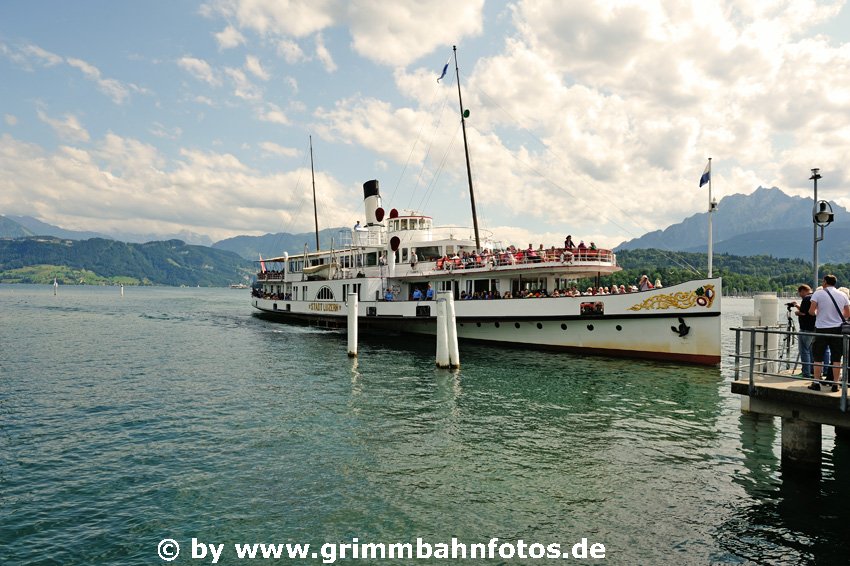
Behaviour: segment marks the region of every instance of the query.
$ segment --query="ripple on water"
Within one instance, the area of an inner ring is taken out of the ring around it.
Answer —
[[[157,542],[167,537],[225,542],[407,541],[412,539],[483,541],[493,538],[572,543],[583,536],[606,543],[611,563],[703,563],[838,562],[840,530],[848,519],[847,449],[825,437],[825,464],[820,482],[786,476],[777,462],[779,429],[775,422],[742,416],[728,386],[729,371],[463,345],[463,369],[451,373],[433,368],[433,344],[426,338],[362,336],[358,360],[347,359],[344,333],[274,324],[251,316],[244,294],[204,289],[128,289],[123,299],[112,289],[63,289],[58,304],[50,289],[0,286],[0,538],[6,562],[33,562],[151,564]],[[724,328],[734,325],[751,305],[727,301]]]

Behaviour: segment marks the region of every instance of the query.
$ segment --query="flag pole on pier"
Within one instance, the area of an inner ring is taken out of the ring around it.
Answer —
[[[711,164],[712,158],[708,157],[708,162],[700,180],[700,188],[707,183],[709,187],[708,194],[709,207],[708,212],[708,248],[707,252],[708,258],[708,277],[713,278],[713,245],[712,222],[712,214],[717,210],[717,204],[712,198],[711,169]]]

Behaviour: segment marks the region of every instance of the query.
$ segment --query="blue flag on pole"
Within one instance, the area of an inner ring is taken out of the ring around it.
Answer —
[[[449,63],[447,62],[444,66],[442,70],[442,72],[440,76],[437,80],[438,83],[442,78],[444,78],[445,77],[448,69]]]
[[[711,173],[710,168],[711,163],[710,160],[707,164],[705,169],[700,179],[699,187],[703,186],[709,182]]]

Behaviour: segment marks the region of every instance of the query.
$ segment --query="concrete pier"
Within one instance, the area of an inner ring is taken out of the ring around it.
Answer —
[[[790,465],[796,468],[819,468],[821,463],[822,441],[821,424],[798,419],[783,417],[782,421],[781,438],[781,456],[784,465]]]
[[[733,381],[731,387],[732,393],[739,394],[749,402],[742,404],[742,411],[782,417],[782,440],[781,444],[783,465],[795,468],[817,468],[821,466],[822,438],[822,425],[830,425],[835,427],[837,438],[843,441],[850,441],[850,411],[845,412],[841,411],[841,392],[830,392],[827,387],[818,392],[807,389],[810,381],[783,377],[765,376],[756,380],[752,392],[748,380]]]

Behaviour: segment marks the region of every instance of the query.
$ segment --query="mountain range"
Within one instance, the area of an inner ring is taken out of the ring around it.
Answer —
[[[813,199],[787,195],[779,189],[760,187],[749,195],[736,194],[725,197],[720,201],[712,219],[713,252],[742,256],[765,255],[780,258],[798,258],[808,260],[812,259],[813,229],[812,217]],[[693,215],[665,229],[650,232],[638,238],[621,243],[615,250],[654,249],[688,252],[707,252],[708,217],[706,212]],[[824,262],[850,262],[850,213],[844,208],[830,201],[836,220],[825,229],[825,238],[819,245],[819,261]]]
[[[750,195],[736,194],[722,198],[712,219],[713,227],[714,252],[743,256],[763,255],[781,258],[795,258],[811,260],[813,228],[812,217],[813,199],[787,195],[778,188],[760,187]],[[303,253],[305,245],[312,251],[315,247],[315,234],[311,232],[298,234],[278,233],[259,236],[236,236],[213,243],[208,236],[187,232],[168,236],[125,234],[126,241],[138,243],[155,240],[178,239],[190,244],[206,245],[215,249],[233,252],[248,260],[255,261],[261,256],[268,258],[287,253],[291,255]],[[651,232],[618,245],[614,250],[655,249],[685,252],[707,252],[708,221],[706,212],[693,215],[664,229]],[[51,236],[64,239],[83,240],[94,237],[114,239],[118,238],[93,232],[67,230],[26,216],[0,216],[0,238],[20,238],[30,236]],[[826,228],[824,241],[819,244],[819,258],[821,262],[850,262],[850,214],[841,206],[831,202],[836,221]],[[320,231],[321,248],[340,247],[346,229],[330,228]]]
[[[68,239],[79,240],[98,238],[121,241],[131,243],[143,243],[153,241],[173,240],[177,239],[193,245],[212,246],[213,240],[208,236],[185,230],[171,234],[146,234],[127,232],[114,232],[107,234],[98,232],[69,230],[43,222],[33,217],[9,215],[4,217],[0,216],[0,237],[49,236]],[[11,221],[20,226],[25,233],[20,236],[7,235],[3,223]]]

